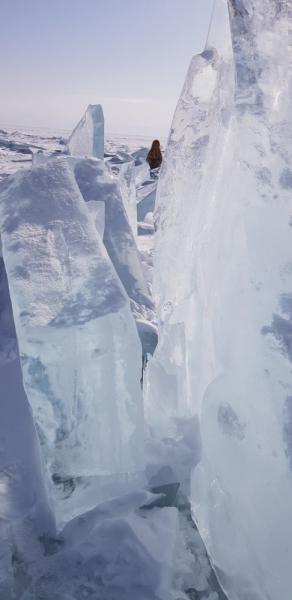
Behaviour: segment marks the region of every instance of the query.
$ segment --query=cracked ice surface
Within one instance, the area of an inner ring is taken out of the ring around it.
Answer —
[[[267,0],[216,0],[206,50],[192,61],[175,115],[162,169],[154,218],[156,226],[154,284],[158,310],[160,341],[148,374],[150,425],[164,436],[170,435],[173,417],[199,416],[204,457],[193,473],[192,497],[193,512],[222,586],[232,600],[290,600],[292,585],[291,561],[292,447],[291,373],[292,289],[291,247],[292,133],[291,113],[292,3]],[[171,403],[158,393],[157,380],[160,376],[171,393]],[[162,418],[157,424],[155,402]]]
[[[140,382],[141,347],[127,296],[114,270],[65,159],[58,159],[16,174],[1,183],[1,228],[4,257],[8,278],[21,359],[25,389],[32,407],[45,461],[52,475],[67,477],[134,471],[143,468],[143,418]]]

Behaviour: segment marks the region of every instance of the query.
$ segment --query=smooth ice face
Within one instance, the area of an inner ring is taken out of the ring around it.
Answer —
[[[23,386],[18,347],[6,272],[2,256],[0,262],[0,404],[1,408],[0,431],[1,448],[0,457],[0,520],[2,524],[0,528],[0,535],[2,542],[5,537],[3,528],[17,522],[21,528],[22,519],[32,518],[39,534],[55,534],[53,517],[47,499],[47,483],[41,459],[39,445],[30,407]],[[1,544],[0,577],[0,598],[11,597],[4,595],[2,566],[3,550]]]
[[[68,142],[68,146],[69,154],[75,157],[82,158],[93,157],[103,159],[104,157],[104,120],[102,106],[98,104],[99,105],[89,105],[84,115],[73,131]]]
[[[1,522],[17,522],[21,519],[32,518],[37,529],[41,534],[55,535],[54,521],[52,513],[48,503],[45,476],[40,454],[40,450],[36,432],[27,398],[23,386],[19,357],[0,367],[0,376],[1,380],[0,393],[1,412],[0,431],[1,446],[0,465],[0,516]]]
[[[20,352],[25,390],[32,408],[46,464],[52,476],[66,479],[76,476],[135,471],[143,468],[143,411],[140,387],[141,347],[128,299],[89,214],[65,158],[52,161],[5,179],[0,192],[1,228],[4,259],[7,271]]]
[[[193,473],[192,500],[194,514],[222,586],[231,600],[290,600],[292,585],[291,515],[292,495],[291,456],[292,419],[291,354],[292,291],[291,266],[291,192],[292,186],[291,103],[291,41],[292,11],[289,3],[232,0],[228,2],[216,0],[211,30],[205,51],[192,61],[175,115],[162,169],[154,218],[156,226],[154,284],[159,316],[160,342],[149,371],[147,419],[154,429],[168,435],[172,417],[199,416],[204,457]],[[160,370],[163,377],[163,389],[173,390],[169,402],[159,394]],[[155,402],[162,417],[157,424]]]
[[[10,297],[6,271],[2,256],[0,256],[0,368],[5,364],[19,357],[15,328]],[[1,238],[0,243],[1,245]]]
[[[131,156],[136,160],[137,160],[141,159],[146,160],[146,158],[149,152],[149,148],[144,147],[146,148],[141,148],[138,150],[132,153]]]
[[[155,207],[155,203],[156,195],[157,188],[154,188],[146,195],[137,203],[137,218],[138,222],[142,222],[145,218],[148,213],[153,213]]]
[[[88,202],[87,203],[87,207],[90,213],[93,220],[95,226],[101,238],[103,238],[105,225],[105,203],[101,201],[96,201],[92,200]]]
[[[117,183],[119,189],[122,196],[127,215],[135,237],[137,239],[137,220],[136,197],[135,174],[134,166],[135,162],[131,156],[121,152],[117,152],[117,154],[106,162],[106,164]]]
[[[147,162],[141,159],[142,160],[139,160],[135,161],[134,173],[135,179],[135,184],[136,186],[140,186],[148,179],[149,179],[150,174],[150,170],[149,166]]]

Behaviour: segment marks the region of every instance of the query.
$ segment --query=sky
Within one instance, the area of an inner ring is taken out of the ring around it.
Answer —
[[[158,136],[167,136],[176,104],[178,100],[192,55],[203,52],[210,22],[213,0],[148,0],[144,2],[137,0],[0,0],[0,21],[1,25],[0,48],[0,124],[66,129],[70,130],[77,124],[89,104],[102,104],[105,118],[105,129],[107,133]]]

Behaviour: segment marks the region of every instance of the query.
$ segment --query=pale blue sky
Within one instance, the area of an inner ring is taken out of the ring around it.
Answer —
[[[137,0],[0,0],[0,21],[1,25],[0,48],[0,124],[7,124],[72,129],[85,111],[88,104],[101,103],[104,110],[107,132],[162,136],[168,134],[174,109],[180,93],[191,57],[203,50],[209,25],[213,0],[148,0],[144,3]]]

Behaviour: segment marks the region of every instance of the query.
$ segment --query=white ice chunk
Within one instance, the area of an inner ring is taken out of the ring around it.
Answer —
[[[98,104],[96,105],[89,105],[84,115],[73,131],[68,141],[68,149],[70,155],[81,158],[92,157],[103,159],[104,157],[104,120],[102,106]]]
[[[97,232],[65,158],[52,161],[24,172],[19,172],[2,182],[0,191],[1,229],[4,259],[7,271],[21,358],[25,389],[32,408],[46,463],[51,474],[63,478],[138,470],[143,468],[143,411],[140,387],[141,359],[141,347],[128,299]]]
[[[154,226],[153,225],[153,211],[152,213],[151,211],[147,213],[143,220],[144,223],[147,224]]]

